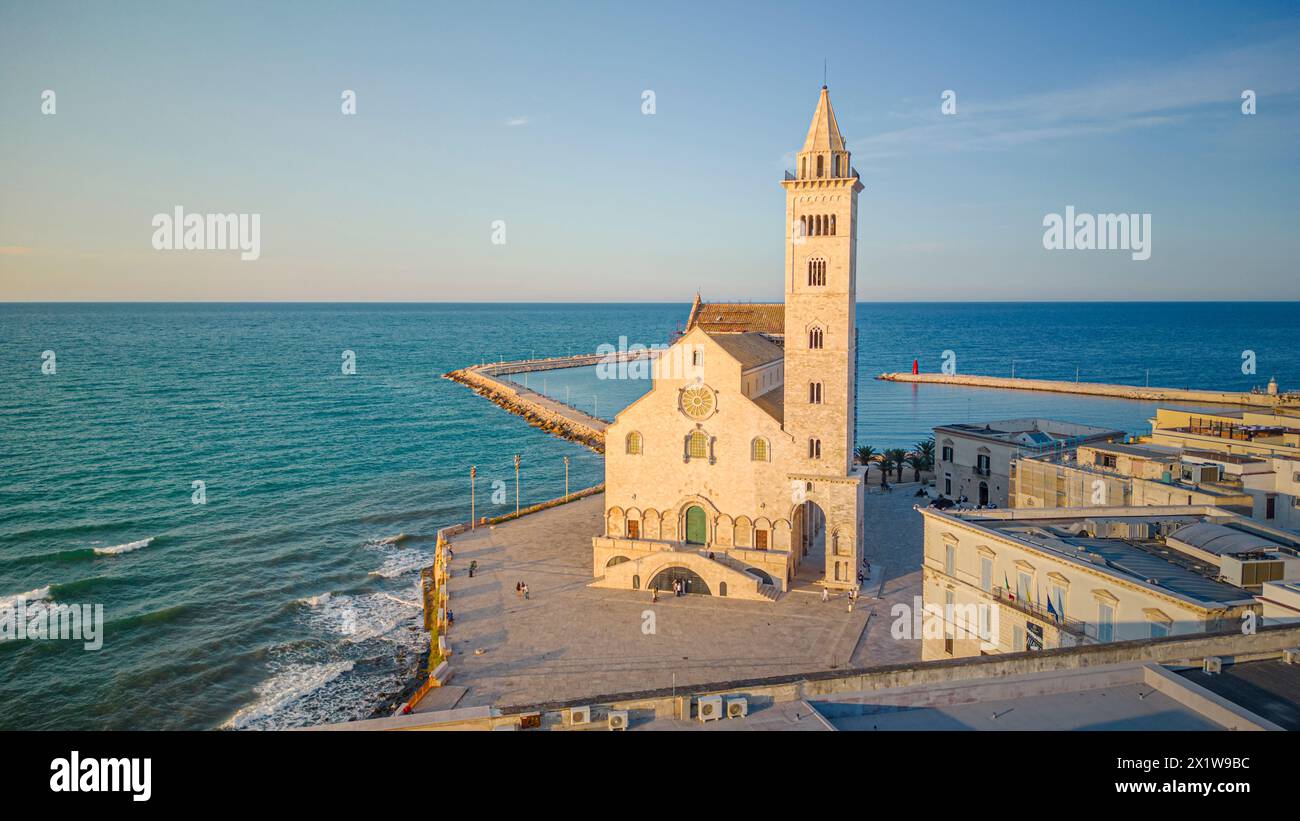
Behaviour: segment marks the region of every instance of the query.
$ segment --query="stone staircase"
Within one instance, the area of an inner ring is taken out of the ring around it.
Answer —
[[[773,602],[777,601],[781,595],[781,591],[773,585],[762,583],[757,577],[750,573],[747,565],[720,552],[715,552],[711,560],[717,563],[734,570],[759,583],[757,590],[760,595]],[[706,549],[698,552],[703,555],[707,553]]]

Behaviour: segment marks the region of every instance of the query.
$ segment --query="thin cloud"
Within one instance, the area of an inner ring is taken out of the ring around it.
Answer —
[[[851,148],[863,162],[913,153],[995,150],[1052,140],[1115,134],[1131,130],[1156,128],[1211,115],[1210,108],[1238,111],[1243,90],[1252,88],[1263,100],[1300,93],[1300,72],[1296,71],[1295,53],[1300,53],[1300,39],[1293,35],[1263,44],[1207,55],[1174,65],[1133,69],[1126,75],[1079,87],[1002,100],[979,100],[957,92],[957,115],[948,117],[940,113],[938,91],[932,105],[889,119],[911,121],[911,125],[852,141]]]
[[[513,117],[506,120],[505,125],[512,128],[526,126],[529,122],[529,118],[526,116],[516,116],[518,117]]]

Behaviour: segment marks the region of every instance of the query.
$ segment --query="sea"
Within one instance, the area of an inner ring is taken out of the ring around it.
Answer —
[[[489,516],[514,509],[515,455],[521,456],[519,503],[525,506],[564,494],[566,457],[573,491],[602,481],[601,456],[541,432],[441,375],[472,363],[593,352],[601,345],[666,344],[688,315],[687,304],[6,304],[0,310],[0,610],[24,602],[103,605],[103,645],[94,651],[73,640],[0,639],[0,729],[274,729],[371,717],[415,679],[427,638],[420,628],[418,570],[430,563],[437,529],[469,518],[471,465],[477,468],[477,512]],[[877,448],[913,446],[936,425],[1041,415],[1144,433],[1156,404],[1118,399],[884,382],[872,378],[883,371],[938,370],[948,360],[962,373],[1249,391],[1275,377],[1284,390],[1300,388],[1300,303],[1091,303],[863,303],[858,306],[860,346],[857,441]],[[600,380],[594,367],[528,374],[528,386],[608,420],[650,386],[644,380]]]

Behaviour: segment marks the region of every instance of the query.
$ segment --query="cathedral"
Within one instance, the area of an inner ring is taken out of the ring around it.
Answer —
[[[864,469],[854,465],[856,390],[856,263],[857,201],[861,186],[824,85],[794,170],[781,182],[786,194],[784,303],[772,304],[694,302],[683,334],[653,362],[653,389],[622,411],[607,429],[604,533],[593,538],[593,586],[619,589],[673,591],[737,598],[774,600],[788,590],[855,589],[863,550]]]

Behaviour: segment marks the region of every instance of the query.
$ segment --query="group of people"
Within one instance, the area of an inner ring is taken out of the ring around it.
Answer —
[[[852,588],[847,593],[847,602],[848,612],[852,612],[857,599],[860,594],[858,588]],[[822,597],[822,601],[827,603],[830,599],[829,588],[823,586]]]
[[[857,579],[858,587],[849,590],[847,594],[848,606],[848,611],[852,612],[855,604],[860,594],[860,589],[871,571],[869,560],[864,556],[862,561],[862,565],[857,574]],[[830,599],[829,588],[823,587],[822,596],[822,601],[827,603]]]
[[[675,597],[685,596],[687,591],[684,582],[680,580],[674,580],[672,584],[672,590]],[[652,603],[657,602],[659,590],[657,586],[651,586],[652,596]]]
[[[527,584],[522,581],[518,581],[516,585],[516,595],[525,599],[529,599],[529,589]]]

